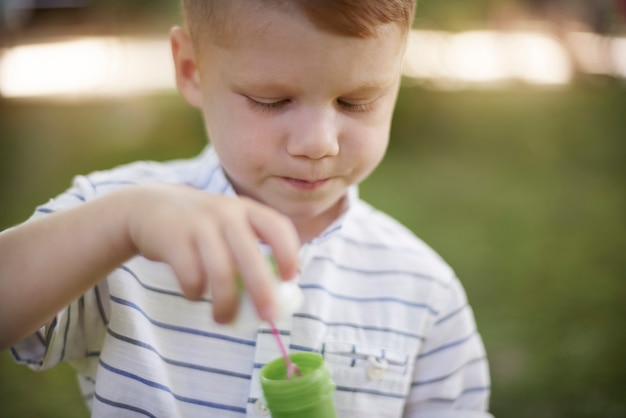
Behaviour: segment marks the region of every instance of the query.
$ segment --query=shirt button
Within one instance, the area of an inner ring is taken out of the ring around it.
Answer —
[[[369,358],[370,365],[367,374],[369,379],[378,381],[383,378],[388,365],[385,359],[379,359],[372,357]]]
[[[254,410],[257,415],[262,416],[269,416],[270,412],[263,400],[263,399],[260,398],[255,401],[254,406]]]
[[[374,380],[381,380],[383,377],[385,373],[384,369],[379,368],[375,366],[371,366],[368,370],[368,375],[369,379]]]

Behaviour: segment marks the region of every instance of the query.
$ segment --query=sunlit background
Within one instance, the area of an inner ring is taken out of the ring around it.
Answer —
[[[432,27],[414,29],[410,35],[405,70],[406,78],[433,89],[457,89],[483,87],[500,87],[514,83],[544,86],[556,86],[570,84],[576,74],[610,76],[626,80],[626,35],[619,33],[596,33],[597,25],[595,13],[609,13],[612,7],[610,1],[588,1],[588,10],[581,6],[584,2],[560,2],[565,21],[557,22],[546,20],[549,16],[513,8],[511,1],[502,1],[500,7],[491,7],[501,14],[509,13],[503,21],[454,32]],[[172,68],[168,63],[169,47],[166,30],[156,33],[114,34],[98,35],[73,30],[51,35],[47,32],[24,39],[19,37],[7,42],[0,58],[0,94],[6,98],[45,97],[64,98],[122,96],[159,93],[173,89]],[[15,31],[27,24],[37,10],[31,8],[40,3],[42,8],[65,8],[86,6],[92,2],[85,0],[14,1],[5,1],[3,14],[6,29]],[[613,7],[620,7],[617,1]]]
[[[365,199],[398,218],[438,251],[454,267],[466,288],[491,360],[493,386],[492,409],[497,418],[626,417],[626,326],[626,238],[626,0],[420,0],[414,28],[410,34],[403,79],[388,156],[376,173],[361,186]],[[176,93],[167,35],[170,27],[181,22],[177,0],[0,0],[0,230],[26,219],[36,206],[67,188],[73,176],[140,159],[162,160],[192,156],[206,144],[201,119]],[[7,352],[0,354],[0,416],[87,417],[69,366],[37,374],[14,364]]]

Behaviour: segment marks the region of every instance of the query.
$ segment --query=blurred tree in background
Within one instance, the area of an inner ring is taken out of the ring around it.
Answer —
[[[492,377],[492,413],[500,418],[626,418],[626,362],[623,358],[626,335],[622,321],[626,316],[626,237],[626,133],[623,118],[626,113],[626,82],[602,77],[579,77],[570,85],[554,89],[514,86],[498,90],[435,91],[407,85],[401,90],[388,155],[378,170],[361,186],[362,197],[405,223],[448,261],[464,283],[490,358]],[[73,176],[141,159],[164,160],[194,156],[206,143],[200,116],[173,93],[147,97],[80,101],[0,100],[0,230],[28,218],[36,206],[67,188]],[[13,363],[9,352],[0,353],[0,415],[10,417],[87,417],[69,366],[37,374]],[[180,19],[177,1],[91,0],[89,8],[72,14],[75,24],[88,31],[130,32],[165,31]],[[550,13],[549,3],[560,5],[558,1],[475,0],[466,2],[421,0],[416,25],[452,31],[474,29],[497,23],[505,10],[524,10],[524,15]],[[60,26],[62,11],[40,11],[21,29],[26,33]],[[605,29],[614,32],[624,19],[612,14]],[[572,0],[568,4],[579,13],[585,2]],[[11,33],[13,41],[19,39],[20,32]]]

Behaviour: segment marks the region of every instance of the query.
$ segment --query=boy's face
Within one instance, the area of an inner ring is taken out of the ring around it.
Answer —
[[[181,29],[171,32],[179,88],[187,100],[202,111],[209,138],[220,158],[224,170],[238,193],[269,205],[292,219],[303,239],[309,239],[320,232],[341,213],[343,200],[348,187],[363,180],[381,161],[387,147],[392,113],[397,95],[405,39],[400,28],[395,25],[384,26],[377,37],[369,39],[346,37],[319,30],[302,15],[274,10],[263,10],[243,22],[237,36],[227,47],[220,47],[210,42],[199,42],[204,45],[195,55],[189,38]]]

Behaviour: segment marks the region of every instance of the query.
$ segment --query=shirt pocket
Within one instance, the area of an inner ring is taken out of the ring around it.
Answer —
[[[379,417],[401,417],[409,391],[415,362],[415,356],[413,350],[402,349],[388,345],[332,341],[328,341],[324,343],[322,352],[337,386],[334,397],[336,408],[339,416],[348,417],[374,416]]]

